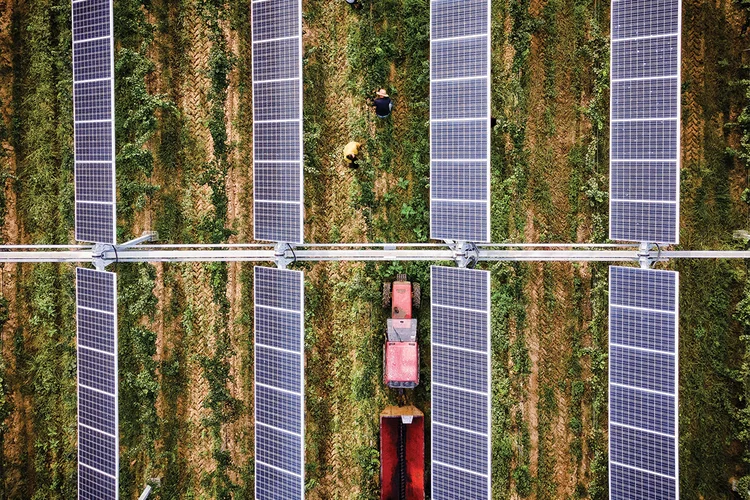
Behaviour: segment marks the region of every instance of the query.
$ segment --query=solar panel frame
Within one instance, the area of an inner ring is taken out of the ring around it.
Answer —
[[[304,234],[304,180],[303,123],[302,119],[303,97],[302,74],[302,0],[253,0],[251,5],[253,29],[252,52],[253,108],[253,162],[254,210],[253,225],[255,239],[278,242],[303,243]]]
[[[610,27],[612,49],[610,53],[610,179],[610,206],[609,237],[613,240],[675,244],[679,243],[680,195],[681,46],[682,42],[682,0],[612,0]],[[640,164],[645,174],[626,181],[630,173],[628,163]],[[655,166],[654,170],[647,169],[650,164]]]
[[[431,430],[432,456],[431,466],[432,496],[435,500],[467,498],[478,500],[491,498],[491,395],[490,272],[469,269],[431,266],[431,364],[432,382],[431,405],[433,409]],[[443,358],[451,351],[456,354],[452,362],[444,363],[438,360],[438,350]],[[467,318],[469,329],[465,330],[461,318]]]
[[[119,493],[119,442],[117,310],[117,282],[115,273],[84,268],[76,268],[77,350],[77,402],[78,446],[78,500],[117,500]]]
[[[678,387],[679,360],[678,351],[679,304],[679,277],[678,272],[611,266],[609,286],[609,396],[608,400],[609,428],[609,489],[612,500],[636,498],[679,499],[679,480]],[[634,365],[627,365],[631,357],[637,358]]]
[[[77,241],[116,244],[116,206],[114,70],[113,12],[111,0],[74,0],[71,4],[73,59],[74,168],[75,188],[75,237]]]
[[[430,184],[430,235],[431,239],[478,242],[490,242],[490,114],[491,6],[489,0],[431,0],[430,5]],[[470,172],[470,178],[465,180],[460,167],[463,163]],[[465,184],[477,184],[477,175],[482,176],[481,187],[466,188]]]
[[[302,272],[265,267],[254,267],[254,351],[255,355],[254,370],[255,389],[254,396],[256,481],[255,486],[255,499],[281,500],[304,498],[305,429],[304,374],[304,276]]]

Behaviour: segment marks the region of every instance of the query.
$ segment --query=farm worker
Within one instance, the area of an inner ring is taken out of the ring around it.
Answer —
[[[387,118],[390,114],[393,107],[392,101],[386,92],[385,89],[381,88],[376,92],[377,98],[373,99],[373,104],[377,116],[382,119]]]
[[[353,168],[358,168],[358,159],[359,149],[363,144],[351,140],[344,148],[344,156],[348,167]]]
[[[345,0],[353,9],[357,10],[362,8],[362,4],[358,1],[360,0]]]

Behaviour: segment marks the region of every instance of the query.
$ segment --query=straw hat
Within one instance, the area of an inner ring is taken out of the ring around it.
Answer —
[[[388,95],[385,90],[381,88],[380,90],[376,92],[376,95],[382,97],[388,97]]]

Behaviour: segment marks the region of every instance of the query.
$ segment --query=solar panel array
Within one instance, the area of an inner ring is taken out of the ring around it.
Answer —
[[[116,274],[77,267],[77,349],[78,371],[78,498],[82,500],[105,500],[118,498],[119,443],[118,430],[118,405],[116,289]]]
[[[609,425],[610,496],[613,500],[647,498],[653,500],[678,499],[678,355],[678,272],[610,266],[609,321],[610,336],[609,357]]]
[[[300,499],[304,497],[304,319],[303,313],[304,297],[304,281],[302,272],[255,266],[255,444],[256,476],[255,497],[260,500],[283,500]]]
[[[253,0],[252,8],[253,121],[254,239],[280,242],[301,243],[303,239],[303,195],[302,62],[302,9],[300,0]]]
[[[489,210],[489,140],[490,30],[490,0],[431,0],[431,51],[430,55],[431,77],[430,117],[431,193],[431,238],[476,242],[490,241]]]
[[[116,239],[115,162],[114,115],[113,41],[111,0],[73,0],[72,5],[73,54],[74,146],[75,164],[75,236],[78,241],[114,244]]]
[[[432,499],[467,499],[478,500],[490,498],[490,381],[489,272],[458,268],[432,266],[431,271],[431,284],[432,440]]]
[[[611,6],[611,120],[610,147],[610,239],[642,242],[679,243],[679,198],[681,1],[677,0],[613,0]]]

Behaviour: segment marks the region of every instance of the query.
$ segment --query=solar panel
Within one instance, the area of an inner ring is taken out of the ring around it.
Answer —
[[[678,498],[678,394],[677,390],[678,362],[677,350],[678,320],[678,272],[620,267],[610,267],[609,340],[609,423],[610,497],[614,500],[622,499],[645,498],[657,500]]]
[[[431,345],[432,401],[432,499],[487,499],[491,498],[490,481],[490,380],[489,273],[485,271],[435,266],[431,268]]]
[[[82,500],[118,499],[119,440],[118,433],[118,402],[116,290],[116,274],[77,267],[77,348],[78,370],[78,498]]]
[[[611,41],[610,224],[610,239],[642,242],[679,243],[680,86],[681,0],[613,0],[611,10]]]
[[[255,266],[255,425],[256,499],[278,500],[299,499],[304,497],[304,319],[303,313],[304,297],[304,280],[302,272]]]
[[[489,118],[490,52],[489,40],[490,26],[490,0],[431,0],[431,51],[430,55],[431,77],[430,115],[431,195],[431,238],[477,242],[490,241],[489,212]]]
[[[115,244],[116,232],[114,109],[113,45],[111,0],[73,0],[72,5],[73,52],[74,151],[75,159],[75,236],[78,241]]]
[[[252,5],[252,21],[253,121],[254,239],[280,242],[301,243],[303,239],[303,212],[302,83],[301,79],[302,53],[302,12],[300,0],[253,0]]]

